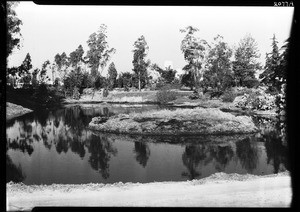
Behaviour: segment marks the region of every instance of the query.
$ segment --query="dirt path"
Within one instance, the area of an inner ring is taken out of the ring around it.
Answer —
[[[122,183],[108,184],[64,185],[38,186],[28,186],[17,184],[7,184],[7,210],[30,210],[35,206],[139,206],[162,207],[166,206],[171,207],[289,207],[292,196],[290,177],[287,173],[260,177],[249,175],[243,175],[218,173],[207,178],[199,180],[179,182],[159,182],[142,184],[136,183]]]

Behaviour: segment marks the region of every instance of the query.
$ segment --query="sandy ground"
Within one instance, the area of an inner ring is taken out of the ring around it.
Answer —
[[[55,184],[48,186],[43,185],[39,186],[35,185],[31,186],[27,186],[23,184],[7,183],[7,211],[22,210],[30,210],[35,206],[126,206],[173,207],[289,207],[292,199],[291,179],[288,172],[284,172],[276,175],[258,176],[218,173],[204,179],[198,180],[179,182],[158,182],[142,184],[136,183],[94,184],[72,185],[59,185]]]

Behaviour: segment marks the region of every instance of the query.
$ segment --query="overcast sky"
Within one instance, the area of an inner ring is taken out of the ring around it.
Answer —
[[[112,59],[116,66],[118,72],[132,71],[133,44],[138,37],[144,35],[149,47],[149,53],[147,58],[163,67],[166,61],[172,61],[174,69],[182,68],[185,64],[180,48],[180,44],[184,35],[178,30],[190,25],[196,27],[200,30],[197,36],[210,42],[219,33],[230,46],[237,45],[239,41],[246,33],[250,33],[256,39],[261,55],[261,62],[265,60],[265,53],[270,51],[271,38],[275,32],[280,47],[289,36],[292,21],[293,7],[223,7],[175,6],[171,7],[137,6],[48,6],[36,5],[31,2],[21,2],[16,8],[17,15],[22,21],[21,32],[23,37],[21,50],[15,50],[9,58],[8,67],[20,65],[27,53],[31,54],[33,67],[41,68],[42,63],[48,59],[52,62],[56,54],[64,52],[68,55],[81,44],[86,52],[88,50],[86,42],[90,34],[97,31],[101,24],[106,24],[108,28],[108,44],[117,50]]]

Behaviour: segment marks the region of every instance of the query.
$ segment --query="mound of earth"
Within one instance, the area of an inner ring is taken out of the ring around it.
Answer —
[[[229,113],[223,112],[216,108],[195,108],[193,109],[178,109],[173,111],[169,110],[151,111],[140,113],[120,114],[110,117],[94,117],[89,124],[89,129],[98,130],[104,132],[139,134],[154,135],[152,134],[163,135],[219,135],[234,134],[253,133],[258,131],[258,129],[252,121],[251,117],[245,116],[235,116]]]
[[[9,120],[16,117],[23,115],[27,113],[31,112],[33,111],[27,108],[25,108],[19,105],[14,104],[7,102],[6,105],[6,120]]]

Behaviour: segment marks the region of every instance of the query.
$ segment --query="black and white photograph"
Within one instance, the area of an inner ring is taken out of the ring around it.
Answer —
[[[291,207],[293,193],[287,129],[287,74],[290,55],[292,26],[294,12],[293,1],[285,5],[253,6],[89,5],[49,5],[26,1],[6,1],[6,8],[6,101],[6,211],[30,211],[36,207],[247,207],[254,208]]]

